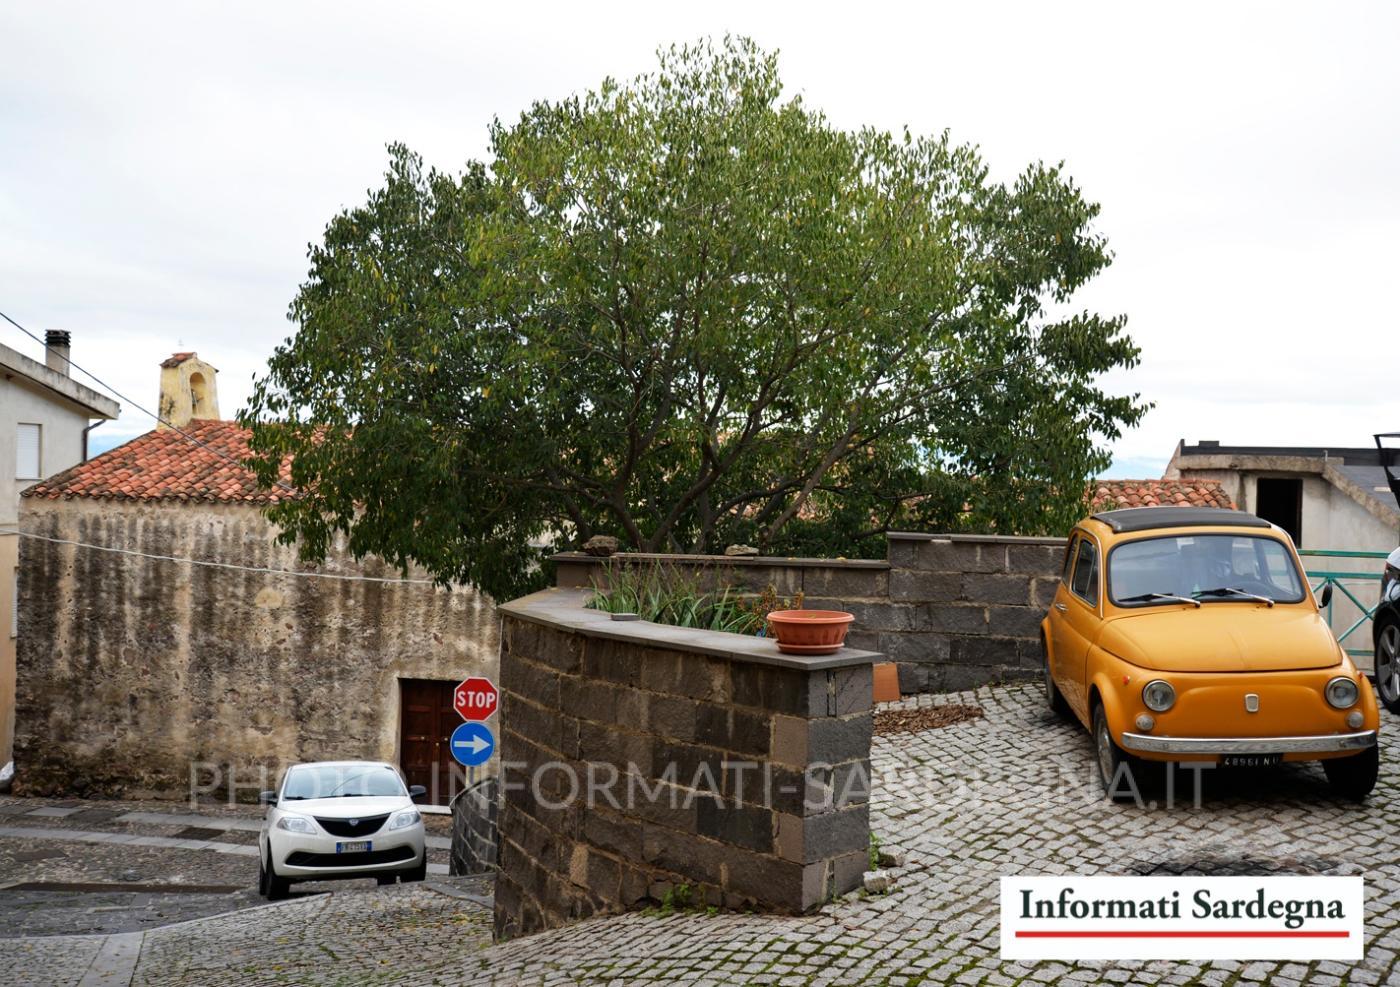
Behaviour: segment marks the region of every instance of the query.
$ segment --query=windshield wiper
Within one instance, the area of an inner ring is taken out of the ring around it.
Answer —
[[[1276,603],[1272,598],[1265,596],[1248,592],[1234,587],[1218,587],[1213,589],[1195,591],[1192,595],[1196,597],[1205,596],[1237,596],[1250,599],[1267,604],[1270,608]]]
[[[1123,598],[1117,602],[1123,603],[1146,602],[1157,600],[1172,601],[1191,604],[1197,608],[1201,606],[1200,601],[1194,598],[1159,592],[1149,592],[1134,596]]]
[[[341,791],[350,784],[360,780],[368,776],[369,772],[360,772],[345,779],[324,797],[341,797],[346,794]]]

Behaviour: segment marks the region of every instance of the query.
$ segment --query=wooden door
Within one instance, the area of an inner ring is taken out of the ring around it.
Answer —
[[[451,756],[448,741],[451,733],[462,720],[453,707],[454,681],[401,679],[400,766],[409,785],[423,785],[429,794],[418,801],[429,804],[447,805],[451,798],[463,785],[464,770]]]

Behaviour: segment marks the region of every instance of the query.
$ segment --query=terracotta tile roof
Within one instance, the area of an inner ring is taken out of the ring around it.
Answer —
[[[192,352],[179,352],[175,353],[160,364],[161,368],[171,368],[176,367],[188,360],[197,356],[198,353]]]
[[[1186,481],[1158,479],[1154,480],[1098,480],[1091,486],[1091,506],[1094,511],[1149,506],[1198,506],[1232,508],[1236,506],[1226,494],[1218,481],[1196,480]]]
[[[232,421],[196,420],[183,428],[198,444],[173,429],[151,431],[92,459],[24,490],[22,497],[53,499],[89,498],[103,500],[168,501],[262,504],[274,503],[289,496],[286,489],[260,490],[252,472],[238,464],[248,456],[248,431]],[[288,465],[284,465],[283,481],[290,481]]]

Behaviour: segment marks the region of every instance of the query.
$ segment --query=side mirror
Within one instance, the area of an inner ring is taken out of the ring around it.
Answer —
[[[426,787],[421,785],[413,785],[409,787],[409,795],[411,799],[416,799],[424,796],[428,793]]]
[[[260,793],[258,800],[260,804],[267,806],[275,805],[277,801],[277,791],[264,791]]]
[[[1318,598],[1318,606],[1323,607],[1328,606],[1332,598],[1333,592],[1333,585],[1329,581],[1323,588]]]

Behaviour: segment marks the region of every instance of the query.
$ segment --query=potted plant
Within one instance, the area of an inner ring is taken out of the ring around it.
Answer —
[[[841,611],[808,609],[774,610],[766,615],[772,635],[776,638],[779,651],[792,654],[832,654],[841,648],[854,617],[852,613]]]

